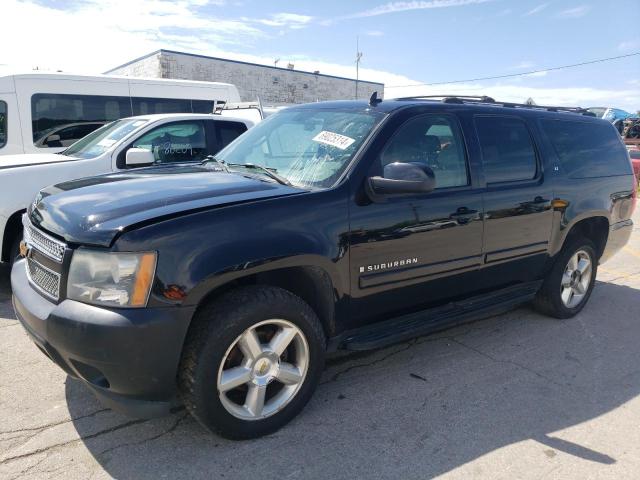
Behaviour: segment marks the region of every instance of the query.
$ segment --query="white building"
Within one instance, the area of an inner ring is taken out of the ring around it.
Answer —
[[[192,54],[166,50],[159,50],[142,57],[131,61],[108,71],[107,74],[172,79],[182,79],[231,83],[238,88],[242,101],[255,101],[258,97],[265,104],[282,104],[305,103],[318,101],[352,99],[356,98],[356,88],[358,98],[367,99],[376,90],[379,97],[383,96],[384,84],[322,74],[318,72],[305,72],[289,68],[284,68]]]

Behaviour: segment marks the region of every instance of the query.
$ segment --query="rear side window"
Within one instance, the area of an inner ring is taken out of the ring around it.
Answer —
[[[218,138],[220,143],[219,147],[221,149],[225,147],[243,133],[248,130],[245,124],[239,122],[217,121],[215,122],[218,134]]]
[[[7,142],[7,106],[6,102],[0,101],[0,148],[4,147]]]
[[[588,122],[557,120],[541,120],[541,128],[550,140],[559,159],[562,169],[571,178],[587,178],[630,174],[631,170],[626,151],[615,128],[608,123],[598,122]]]
[[[536,175],[537,169],[536,153],[526,124],[518,118],[493,116],[477,116],[475,122],[482,154],[482,160],[486,183],[492,183],[520,181],[533,179]]]

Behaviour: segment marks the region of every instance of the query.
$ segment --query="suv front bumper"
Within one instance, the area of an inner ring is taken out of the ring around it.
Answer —
[[[106,406],[129,416],[147,418],[167,413],[175,397],[177,372],[185,336],[196,307],[174,307],[131,309],[110,309],[93,306],[67,299],[57,305],[44,298],[29,285],[25,269],[25,260],[20,260],[14,264],[11,275],[13,305],[16,315],[33,341],[45,354],[68,374],[83,381]]]

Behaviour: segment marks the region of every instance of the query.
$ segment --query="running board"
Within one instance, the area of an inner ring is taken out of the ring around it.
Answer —
[[[450,303],[437,307],[383,321],[345,333],[334,344],[339,349],[358,351],[376,349],[448,328],[459,324],[499,314],[525,302],[532,300],[542,284],[542,280],[516,285],[489,293]]]

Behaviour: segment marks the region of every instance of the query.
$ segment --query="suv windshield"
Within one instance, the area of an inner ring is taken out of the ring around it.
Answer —
[[[63,155],[81,158],[93,158],[100,155],[109,149],[116,143],[134,131],[140,128],[146,124],[148,120],[132,119],[125,119],[112,122],[96,130],[73,144],[68,148],[62,152]]]
[[[303,109],[288,109],[271,116],[248,131],[216,155],[216,159],[223,161],[230,165],[237,164],[245,165],[252,164],[267,168],[287,180],[293,185],[305,188],[329,188],[335,183],[348,166],[355,153],[384,115],[378,112],[361,110],[357,111],[307,107]]]

